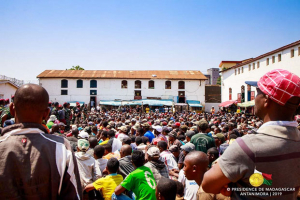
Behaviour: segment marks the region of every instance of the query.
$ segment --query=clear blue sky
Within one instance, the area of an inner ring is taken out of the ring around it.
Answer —
[[[221,60],[240,60],[257,56],[295,41],[300,40],[300,21],[299,17],[300,5],[300,0],[222,0],[148,0],[108,0],[104,1],[96,0],[25,0],[0,0],[0,62],[1,74],[25,80],[34,80],[38,74],[47,69],[65,69],[77,64],[86,69],[95,70],[100,69],[111,70],[199,70],[203,72],[212,67],[218,67]]]

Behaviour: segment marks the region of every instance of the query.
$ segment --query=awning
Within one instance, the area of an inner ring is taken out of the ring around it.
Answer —
[[[255,105],[255,100],[251,100],[253,101],[250,101],[242,103],[238,103],[237,106],[240,107],[251,107]]]
[[[121,101],[106,100],[102,100],[98,103],[101,105],[105,105],[116,106],[121,106]]]
[[[84,103],[85,102],[77,101],[68,101],[69,104],[70,102],[70,106],[75,107],[76,106],[76,102],[80,102],[79,103],[81,107]]]
[[[219,107],[228,107],[233,104],[237,103],[237,101],[235,100],[228,100],[230,101],[221,102],[223,103],[219,104]]]
[[[203,107],[200,103],[200,101],[194,100],[186,100],[187,104],[191,107]]]

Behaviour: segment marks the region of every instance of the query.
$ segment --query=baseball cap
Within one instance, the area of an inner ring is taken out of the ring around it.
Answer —
[[[83,139],[88,139],[89,138],[89,134],[87,132],[83,131],[82,131],[78,134],[78,138],[79,137]]]
[[[186,143],[186,144],[181,146],[181,149],[187,152],[191,152],[191,151],[195,150],[195,145],[191,143]]]
[[[119,129],[123,132],[127,132],[127,127],[125,126],[121,126]]]
[[[150,147],[147,152],[148,155],[152,157],[157,156],[161,155],[160,154],[160,150],[156,147]]]
[[[300,78],[296,75],[286,70],[280,69],[276,69],[271,71],[270,71],[265,74],[260,78],[258,82],[252,81],[246,81],[245,83],[252,86],[257,87],[272,100],[280,105],[285,105],[287,101],[291,98],[295,96],[300,98]]]
[[[177,123],[176,121],[175,126],[180,127],[181,125],[178,121]]]
[[[222,133],[218,133],[214,135],[211,135],[215,138],[219,138],[217,139],[221,140],[222,143],[225,142],[225,137]]]
[[[57,125],[62,126],[67,126],[62,122],[61,122]]]
[[[88,150],[90,145],[88,141],[84,139],[79,139],[77,143],[77,147],[81,150],[79,151],[84,151],[84,152]]]
[[[152,126],[152,128],[161,133],[162,131],[162,127],[158,125],[156,126]]]
[[[195,132],[190,130],[186,132],[185,135],[190,138],[192,138],[193,135],[195,135]]]
[[[178,152],[179,151],[179,147],[177,145],[173,145],[169,147],[169,151],[172,152]]]

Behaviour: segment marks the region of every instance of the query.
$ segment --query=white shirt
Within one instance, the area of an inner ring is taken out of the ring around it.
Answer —
[[[103,170],[106,168],[108,160],[107,159],[99,158],[101,159],[97,159],[96,161],[100,169],[101,173],[103,173]]]
[[[120,151],[120,150],[122,146],[122,142],[119,140],[115,138],[113,139],[112,148],[112,152],[119,151]]]
[[[170,151],[166,150],[160,153],[160,157],[159,159],[166,164],[166,165],[168,169],[168,170],[177,169],[178,169],[178,165],[173,154]]]
[[[199,188],[199,185],[193,180],[188,180],[184,174],[183,168],[181,171],[180,169],[178,180],[180,182],[184,185],[184,199],[195,200],[197,200],[197,192]]]
[[[124,138],[129,138],[129,136],[123,133],[120,133],[117,138],[119,140],[122,142]]]

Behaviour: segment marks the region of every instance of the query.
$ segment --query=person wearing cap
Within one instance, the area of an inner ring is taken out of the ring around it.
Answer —
[[[119,139],[122,143],[123,139],[128,138],[130,137],[127,135],[127,127],[125,126],[121,126],[119,130],[119,132],[116,136],[118,140]]]
[[[208,122],[204,119],[201,120],[194,123],[197,125],[198,133],[192,137],[190,142],[194,144],[195,146],[195,150],[199,151],[203,151],[205,154],[209,148],[214,147],[215,147],[215,142],[213,138],[207,135],[208,127],[209,129]]]
[[[59,108],[59,104],[60,103],[56,102],[55,101],[54,106],[51,112],[51,115],[55,115],[56,118],[59,119],[59,115],[58,112]]]
[[[191,139],[196,133],[194,131],[190,130],[185,133],[187,143],[188,141],[189,143]]]
[[[59,132],[62,134],[66,133],[65,132],[65,129],[66,125],[62,122],[61,122],[58,124],[59,128]]]
[[[215,140],[215,141],[216,146],[219,152],[220,149],[220,145],[224,143],[225,142],[225,138],[224,134],[220,133],[216,133],[218,134],[213,134],[212,136]]]
[[[149,123],[145,122],[147,123],[143,123],[142,126],[143,130],[144,128],[144,136],[148,138],[150,143],[152,142],[152,141],[155,137],[155,135],[150,131],[150,127]]]
[[[176,133],[177,132],[173,131],[168,134],[169,138],[168,139],[169,141],[168,146],[177,145],[179,149],[181,145],[182,147],[182,143],[177,139]]]
[[[77,143],[77,152],[75,152],[76,159],[78,164],[78,167],[80,175],[81,184],[83,189],[89,184],[92,183],[103,176],[102,175],[99,166],[96,162],[94,158],[89,154],[87,152],[90,146],[88,141],[84,139],[79,139]]]
[[[161,179],[161,177],[169,178],[169,173],[165,164],[160,160],[159,159],[160,155],[160,151],[156,146],[152,146],[147,150],[147,154],[146,156],[148,161],[144,166],[149,167],[152,172],[156,182],[157,184],[160,179]]]
[[[220,192],[224,186],[232,182],[233,187],[239,188],[244,187],[252,187],[249,182],[249,178],[252,174],[257,173],[267,180],[273,180],[265,182],[269,185],[263,185],[260,187],[276,188],[299,188],[300,182],[300,173],[298,173],[300,164],[299,150],[300,140],[300,133],[297,129],[297,122],[293,121],[295,112],[299,106],[300,100],[300,78],[296,75],[286,70],[278,69],[266,73],[260,78],[258,82],[245,82],[248,84],[257,88],[257,94],[255,98],[255,102],[254,111],[256,116],[263,121],[263,125],[257,130],[257,134],[249,134],[235,140],[226,150],[215,165],[205,174],[203,181],[203,187],[204,191],[216,194]],[[283,191],[281,196],[277,196],[277,199],[297,199],[298,189],[295,190],[290,192]],[[232,199],[243,198],[240,192],[233,191],[231,195]],[[259,198],[254,195],[253,198]]]

